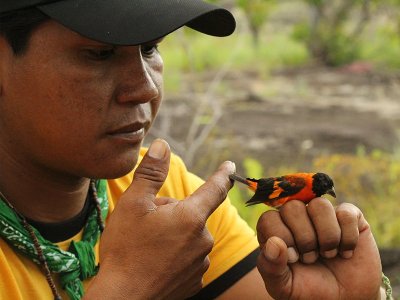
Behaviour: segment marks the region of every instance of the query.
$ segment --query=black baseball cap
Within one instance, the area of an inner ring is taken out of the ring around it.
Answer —
[[[91,39],[115,45],[136,45],[158,39],[185,25],[202,33],[215,36],[229,36],[235,29],[235,20],[231,13],[227,10],[201,0],[0,0],[0,14],[31,7],[36,7],[51,18],[78,33]]]

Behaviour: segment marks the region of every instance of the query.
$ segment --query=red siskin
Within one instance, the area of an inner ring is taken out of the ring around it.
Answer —
[[[252,190],[256,192],[251,199],[246,202],[247,206],[262,203],[277,208],[291,200],[299,200],[307,203],[317,197],[327,194],[336,197],[333,180],[327,175],[323,173],[297,173],[276,177],[264,178],[258,179],[248,178],[244,178],[235,174],[230,175],[230,179],[241,182],[247,185]]]

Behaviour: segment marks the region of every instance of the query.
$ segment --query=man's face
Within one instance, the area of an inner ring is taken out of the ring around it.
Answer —
[[[162,96],[162,78],[163,62],[156,48],[157,41],[145,45],[125,47],[112,46],[87,39],[69,30],[55,22],[50,21],[41,25],[32,35],[27,51],[19,56],[15,56],[7,43],[0,36],[0,151],[12,156],[15,161],[26,166],[79,177],[108,178],[121,176],[131,170],[135,164],[142,141],[157,113]]]

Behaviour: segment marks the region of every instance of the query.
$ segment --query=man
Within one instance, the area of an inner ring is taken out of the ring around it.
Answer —
[[[367,223],[358,209],[348,203],[335,209],[325,199],[314,199],[307,207],[299,201],[291,201],[278,212],[268,212],[261,217],[258,227],[258,244],[253,234],[228,201],[224,201],[231,184],[228,176],[236,170],[233,163],[225,162],[205,183],[187,171],[181,160],[171,153],[165,140],[155,140],[147,151],[140,146],[157,113],[162,99],[162,60],[157,48],[164,36],[184,25],[210,35],[225,36],[233,32],[236,23],[229,12],[199,0],[18,0],[0,0],[0,192],[0,299],[7,299],[158,299],[210,298],[231,299],[269,299],[267,292],[276,299],[378,299],[381,273],[379,254]]]

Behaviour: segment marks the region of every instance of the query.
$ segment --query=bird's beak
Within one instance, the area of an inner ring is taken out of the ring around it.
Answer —
[[[334,187],[333,187],[327,191],[326,194],[328,194],[334,197],[335,199],[336,197],[336,195]]]

